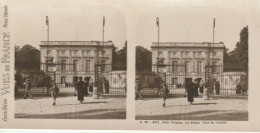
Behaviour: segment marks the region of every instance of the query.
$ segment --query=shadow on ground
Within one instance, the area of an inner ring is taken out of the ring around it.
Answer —
[[[203,111],[199,111],[187,113],[172,114],[162,115],[151,115],[153,116],[137,115],[136,118],[138,120],[212,120],[231,121],[248,121],[248,112],[240,112],[232,110],[227,111],[219,110],[207,110]],[[232,113],[229,112],[231,111]]]
[[[63,113],[49,114],[15,114],[15,118],[19,118],[34,119],[126,119],[126,110],[118,109],[98,109],[94,110],[88,110],[76,112]],[[98,113],[96,114],[92,114],[91,116],[91,113]]]

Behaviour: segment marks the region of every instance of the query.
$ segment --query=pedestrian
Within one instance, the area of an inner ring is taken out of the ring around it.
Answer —
[[[215,86],[216,95],[219,95],[220,93],[220,85],[218,81],[216,81]]]
[[[32,100],[31,87],[31,83],[29,77],[27,77],[24,84],[25,84],[25,90],[26,88],[25,92],[26,90],[24,97],[25,100],[27,97],[27,93],[29,95]]]
[[[160,89],[161,87],[160,91],[161,97],[163,100],[163,105],[161,106],[165,107],[166,105],[166,100],[168,97],[168,95],[169,91],[167,86],[165,82],[166,81],[162,81],[161,85]]]
[[[199,88],[199,83],[197,79],[195,79],[194,82],[194,96],[197,97],[199,96],[198,90]]]
[[[203,95],[204,91],[204,83],[202,79],[199,84],[199,88],[201,88],[199,90],[201,95]]]
[[[105,89],[105,93],[108,94],[109,94],[109,89],[110,87],[109,82],[106,78],[104,84]]]
[[[189,101],[191,105],[194,101],[194,85],[192,81],[193,80],[188,80],[187,82],[189,83],[185,83],[185,86],[188,94],[187,99],[188,97],[188,103]]]
[[[236,88],[236,93],[237,95],[241,95],[242,86],[241,85],[238,81],[237,83]]]
[[[141,91],[141,83],[139,78],[136,78],[135,87],[135,94],[136,92],[135,96],[135,100],[137,100],[137,96],[139,96],[139,97],[142,101],[143,98],[140,91]]]
[[[56,84],[55,81],[50,89],[51,96],[53,100],[53,105],[56,105],[56,99],[58,95],[59,91],[59,89]]]
[[[76,83],[76,87],[78,92],[77,97],[78,97],[78,101],[80,101],[80,103],[83,103],[84,99],[84,90],[85,92],[84,84],[86,84],[82,81],[82,77],[79,77],[79,81]]]
[[[87,76],[84,80],[84,84],[85,94],[87,97],[88,93],[89,83],[89,78]]]
[[[90,79],[89,82],[89,92],[93,93],[93,86],[94,82],[93,84],[93,79]]]

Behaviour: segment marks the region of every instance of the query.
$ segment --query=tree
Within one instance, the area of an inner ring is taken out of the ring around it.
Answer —
[[[240,33],[240,39],[238,43],[237,41],[236,47],[233,51],[229,52],[228,53],[228,49],[225,49],[224,54],[224,63],[227,64],[232,63],[239,64],[237,63],[242,64],[248,64],[248,26],[247,26],[243,28]]]
[[[40,70],[40,51],[34,47],[30,45],[26,44],[28,45],[24,45],[20,50],[20,47],[18,46],[15,47],[15,68],[19,68],[21,70]]]
[[[112,65],[112,69],[115,70],[126,70],[127,66],[126,68],[127,62],[127,41],[125,41],[124,47],[122,49],[118,50],[116,49],[118,48],[114,47],[113,52]]]
[[[147,71],[151,72],[152,70],[152,52],[141,46],[137,46],[136,49],[136,71]]]

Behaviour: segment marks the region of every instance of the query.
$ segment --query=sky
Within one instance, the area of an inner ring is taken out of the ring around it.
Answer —
[[[50,26],[50,41],[81,41],[102,40],[102,17],[106,16],[105,33],[105,41],[112,40],[117,48],[122,48],[126,40],[129,40],[129,30],[134,29],[134,44],[130,40],[130,44],[135,46],[139,45],[149,49],[153,41],[157,43],[158,37],[156,22],[156,17],[159,17],[160,23],[160,42],[213,42],[213,18],[215,18],[215,42],[223,42],[230,51],[234,49],[236,44],[239,40],[239,34],[243,27],[247,26],[248,14],[244,11],[249,10],[247,3],[237,0],[236,2],[232,1],[208,0],[195,1],[165,0],[161,1],[153,0],[143,0],[139,1],[135,0],[113,0],[109,1],[99,0],[94,1],[89,0],[73,2],[69,0],[63,1],[46,2],[43,0],[31,0],[29,4],[18,0],[12,6],[11,14],[12,18],[11,23],[13,31],[14,43],[19,46],[27,44],[31,44],[38,48],[39,42],[47,40],[47,28],[44,17],[49,16]]]
[[[83,5],[71,6],[67,5],[43,4],[38,4],[34,3],[30,5],[22,4],[12,6],[13,9],[10,14],[12,16],[11,25],[14,32],[12,32],[13,40],[15,45],[20,46],[27,44],[33,45],[37,48],[39,48],[40,41],[47,41],[47,36],[46,15],[49,19],[49,29],[50,27],[49,35],[50,41],[89,41],[93,40],[98,41],[102,41],[102,36],[103,16],[105,16],[105,30],[104,39],[105,41],[112,40],[115,46],[121,49],[126,40],[126,25],[124,15],[119,11],[115,8],[106,6],[93,6]]]

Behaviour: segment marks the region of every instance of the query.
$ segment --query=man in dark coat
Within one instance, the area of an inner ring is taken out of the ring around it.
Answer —
[[[86,84],[82,81],[82,77],[80,77],[78,82],[77,82],[76,86],[78,93],[78,102],[79,100],[81,104],[84,100],[84,94],[85,90],[84,85]]]
[[[109,82],[106,78],[105,80],[104,86],[105,88],[105,93],[108,94],[109,94],[109,89],[110,87]]]
[[[194,88],[194,96],[197,97],[199,96],[198,90],[199,88],[199,83],[197,79],[195,79]]]
[[[84,83],[85,93],[86,97],[88,94],[89,82],[89,78],[87,76],[84,80],[85,85]]]
[[[219,95],[220,91],[219,88],[220,90],[220,85],[218,81],[216,81],[215,86],[216,95]]]
[[[188,99],[188,103],[189,101],[191,105],[194,101],[194,85],[191,80],[188,80],[188,84],[187,82],[185,85],[188,95],[188,98],[187,96]]]

